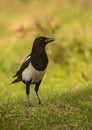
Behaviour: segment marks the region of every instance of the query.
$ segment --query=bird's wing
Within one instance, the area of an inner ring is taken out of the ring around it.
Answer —
[[[13,77],[21,76],[22,73],[24,69],[28,66],[31,61],[31,55],[28,55],[25,59],[19,70],[17,72]]]

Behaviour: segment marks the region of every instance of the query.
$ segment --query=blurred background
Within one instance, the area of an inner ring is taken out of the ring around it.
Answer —
[[[33,41],[35,37],[40,35],[44,35],[55,38],[55,43],[49,44],[47,48],[47,52],[49,56],[50,61],[45,79],[43,85],[45,81],[51,89],[55,90],[59,88],[63,91],[70,89],[76,89],[78,86],[86,84],[84,83],[92,80],[92,64],[91,60],[92,52],[92,4],[91,0],[74,0],[76,1],[68,0],[46,0],[48,1],[42,0],[17,0],[19,1],[13,0],[4,0],[0,2],[0,67],[0,81],[1,83],[0,88],[5,94],[11,81],[12,81],[12,76],[19,68],[25,57],[30,53]],[[14,87],[10,87],[10,89],[14,89]],[[45,86],[43,89],[47,89]],[[49,82],[48,75],[50,80]]]
[[[60,97],[63,93],[70,92],[74,92],[81,89],[85,88],[92,83],[92,0],[0,0],[0,108],[2,105],[1,113],[3,109],[6,109],[3,104],[8,102],[9,97],[11,101],[11,104],[14,99],[19,98],[16,101],[23,103],[21,106],[23,106],[25,100],[25,104],[26,102],[25,87],[22,83],[11,85],[12,77],[16,72],[18,70],[24,59],[31,51],[32,45],[34,38],[40,35],[45,35],[54,38],[55,42],[52,43],[47,46],[46,50],[48,54],[49,58],[49,63],[46,74],[40,88],[39,92],[44,102],[51,102],[54,98],[53,103],[57,102],[55,101],[59,95]],[[33,86],[31,94],[31,99],[34,105],[36,103],[35,94],[33,91]],[[91,98],[92,87],[89,91]],[[60,100],[59,102],[64,100]]]

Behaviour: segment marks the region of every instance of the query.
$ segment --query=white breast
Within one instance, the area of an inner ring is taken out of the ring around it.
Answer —
[[[31,63],[30,63],[26,69],[22,72],[22,78],[24,81],[28,81],[32,80],[32,83],[36,83],[40,81],[43,77],[46,71],[47,70],[41,71],[39,71],[34,68]]]

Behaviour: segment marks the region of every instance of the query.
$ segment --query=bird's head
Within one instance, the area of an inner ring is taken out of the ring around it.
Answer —
[[[54,39],[53,38],[49,38],[44,36],[39,36],[41,37],[38,37],[34,40],[33,47],[34,50],[40,50],[44,49],[47,44],[48,43],[54,41]]]

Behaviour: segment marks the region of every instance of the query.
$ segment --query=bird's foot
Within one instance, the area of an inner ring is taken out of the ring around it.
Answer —
[[[25,104],[25,107],[32,107],[32,105],[30,104]]]
[[[38,104],[41,105],[42,103],[40,100]]]

